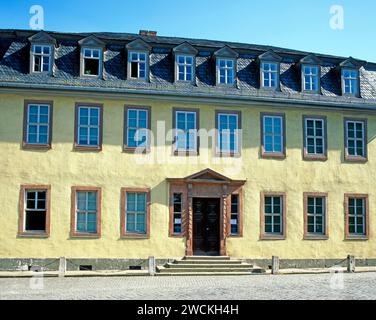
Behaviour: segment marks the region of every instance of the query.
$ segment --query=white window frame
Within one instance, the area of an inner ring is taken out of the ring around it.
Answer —
[[[176,81],[181,82],[187,82],[189,83],[194,81],[194,77],[195,73],[194,68],[195,60],[194,56],[190,55],[187,55],[180,54],[176,55]],[[188,74],[189,74],[187,71],[188,67],[191,67],[191,71],[190,76],[191,74],[191,80],[187,79]],[[183,79],[180,79],[180,72],[179,67],[183,67]],[[189,58],[193,61],[190,65],[187,61],[187,58]],[[185,59],[183,63],[180,63],[179,60],[181,58]]]
[[[309,65],[302,65],[302,73],[303,91],[307,92],[311,92],[315,93],[319,92],[320,88],[320,68],[319,66]],[[306,73],[306,72],[308,68],[309,73]],[[314,89],[314,85],[316,85],[316,89]],[[309,81],[306,81],[308,77]],[[308,89],[307,87],[308,84]]]
[[[236,60],[231,58],[217,58],[217,84],[220,85],[228,86],[232,86],[235,84],[236,72]],[[225,82],[221,82],[221,70],[224,70],[225,75],[224,73]],[[221,62],[224,61],[226,66],[222,67],[221,66]],[[229,67],[228,64],[230,62],[232,63],[232,67]],[[232,82],[230,81],[232,78]]]
[[[89,77],[100,77],[102,73],[103,56],[103,52],[102,48],[97,48],[83,47],[82,50],[82,76]],[[85,74],[85,67],[86,59],[98,60],[99,61],[98,66],[98,74]],[[86,50],[90,51],[90,56],[86,56],[85,53]],[[98,57],[94,57],[94,51],[98,51]]]
[[[348,234],[351,236],[365,236],[367,231],[366,230],[366,199],[364,198],[355,198],[349,197],[348,202],[348,230]],[[358,222],[357,224],[357,220],[358,216],[362,218],[362,224],[363,232],[361,233],[357,232]],[[357,212],[358,207],[357,202],[358,200],[362,200],[362,213],[360,216]],[[350,217],[355,219],[354,220],[354,224],[355,232],[351,233],[350,230]],[[354,199],[354,214],[350,214],[350,201]]]
[[[276,90],[279,86],[279,64],[275,62],[272,62],[265,61],[261,62],[261,87],[267,89],[272,89]],[[272,86],[272,75],[275,74],[276,78],[275,82],[275,86]],[[271,65],[275,65],[276,70],[271,70]],[[265,87],[265,80],[268,81],[269,85]],[[268,70],[265,66],[269,66]],[[267,73],[268,77],[266,78],[265,76]]]
[[[283,231],[284,225],[283,216],[285,213],[283,212],[284,208],[284,197],[282,196],[269,195],[265,195],[264,198],[264,227],[263,225],[265,235],[283,235],[284,233],[284,229]],[[280,213],[275,213],[274,210],[274,199],[279,197],[280,201]],[[276,217],[280,217],[280,232],[275,232],[274,230],[275,226],[274,219]],[[266,203],[265,199],[267,198],[271,198],[271,213],[266,213]],[[267,215],[271,217],[271,231],[269,232],[266,231],[266,227],[267,223],[266,224],[266,219]]]
[[[325,120],[320,118],[305,118],[305,136],[306,154],[309,155],[325,155],[326,153],[326,140],[325,142],[326,135]],[[314,123],[313,129],[314,131],[314,135],[309,135],[308,132],[308,121],[313,121]],[[316,134],[317,130],[317,126],[316,122],[321,122],[322,124],[322,136],[317,136]],[[309,147],[308,142],[309,138],[314,140],[314,153],[310,153],[309,151]],[[318,154],[317,149],[317,141],[318,139],[322,139],[322,144],[323,152]]]
[[[134,147],[129,145],[130,139],[130,130],[136,130],[136,137],[133,138],[136,142],[145,136],[146,138],[145,144],[144,148],[148,148],[149,144],[149,136],[148,132],[149,130],[148,126],[149,122],[149,110],[145,109],[137,108],[128,108],[127,111],[127,139],[126,143],[127,147],[131,148],[135,148],[142,147],[144,146],[138,146]],[[146,127],[142,128],[138,126],[140,118],[140,113],[142,112],[146,112]],[[130,124],[130,112],[132,111],[136,112],[136,119],[137,127],[131,127]],[[144,134],[142,133],[145,132]]]
[[[349,157],[366,157],[366,145],[365,132],[366,128],[365,123],[364,121],[348,120],[346,120],[346,129],[345,127],[346,133],[346,140],[347,152]],[[357,131],[356,128],[358,124],[361,124],[362,128],[362,137],[357,139],[356,135]],[[350,154],[349,151],[349,141],[354,141],[354,148],[355,154]],[[349,125],[350,123],[354,124],[354,132],[355,136],[351,137],[349,135]],[[362,152],[363,151],[361,155],[358,154],[358,144],[361,140],[361,142],[363,146]]]
[[[191,111],[176,110],[175,113],[175,124],[176,128],[174,128],[175,130],[175,142],[174,147],[176,152],[195,152],[197,149],[197,134],[198,136],[197,127],[197,112]],[[194,142],[193,148],[190,149],[186,138],[184,139],[185,143],[185,147],[181,150],[178,145],[179,136],[179,132],[183,132],[185,137],[187,133],[193,133],[194,135],[193,140],[194,138],[193,144]],[[187,124],[188,114],[193,114],[194,116],[194,129],[187,130]],[[180,114],[184,114],[185,119],[184,124],[185,129],[179,129],[178,126],[178,115]]]
[[[217,117],[218,128],[217,139],[217,153],[219,154],[228,155],[233,154],[235,155],[240,153],[239,138],[239,130],[240,132],[239,125],[239,114],[235,113],[224,113],[218,112]],[[224,133],[226,137],[229,148],[230,149],[224,150],[222,149],[221,140],[221,130],[220,117],[222,116],[226,116],[227,118],[227,129],[222,129],[225,131]],[[229,127],[229,121],[230,117],[236,117],[235,141],[235,149],[231,151],[231,146],[230,139],[231,133]]]
[[[101,142],[100,143],[101,117],[101,108],[99,107],[81,105],[83,106],[78,106],[77,118],[77,144],[78,146],[89,147],[99,147]],[[99,142],[95,145],[91,145],[90,142],[90,129],[92,129],[93,128],[97,128],[98,130],[97,141]],[[98,125],[91,125],[90,123],[91,119],[91,110],[92,110],[97,108],[98,112]],[[80,140],[80,128],[87,128],[88,132],[86,144],[82,144]],[[81,109],[88,109],[88,124],[81,124]]]
[[[147,228],[147,218],[148,220],[147,213],[147,209],[148,211],[147,204],[147,192],[137,192],[127,191],[126,194],[126,199],[127,203],[125,205],[126,210],[125,213],[125,217],[126,221],[125,226],[125,233],[128,234],[137,234],[146,235],[148,231]],[[137,200],[139,194],[143,194],[145,198],[145,211],[142,212],[137,210],[138,202],[138,198]],[[135,194],[135,211],[129,211],[128,208],[128,198],[129,194]],[[127,225],[128,227],[128,214],[134,215],[135,219],[134,222],[135,226],[135,230],[133,231],[128,230]],[[138,215],[144,215],[144,231],[142,231],[138,230],[137,225],[138,225],[137,220]]]
[[[32,73],[51,73],[52,69],[53,45],[36,44],[32,44]],[[41,64],[40,62],[41,70],[36,72],[35,67],[35,60],[36,56],[40,56],[41,58]],[[43,71],[44,61],[47,56],[49,58],[48,69],[47,71]],[[41,53],[36,53],[36,47],[40,47],[41,49]],[[49,48],[49,52],[48,54],[44,53],[44,48]]]
[[[97,234],[98,232],[98,206],[97,208],[98,200],[98,192],[96,191],[84,191],[78,190],[77,192],[76,190],[76,195],[75,200],[76,198],[75,209],[75,232],[78,233],[88,233]],[[96,210],[89,210],[88,207],[88,194],[91,193],[95,193],[96,195]],[[96,231],[88,231],[88,218],[89,214],[93,214],[94,212],[96,217],[95,226]],[[78,194],[80,193],[84,193],[85,195],[85,202],[86,202],[85,206],[85,210],[82,210],[78,209]],[[79,231],[78,228],[78,214],[84,214],[85,216],[85,230],[83,231]]]
[[[51,120],[50,116],[51,112],[51,108],[50,105],[46,104],[37,104],[30,103],[27,107],[26,132],[26,143],[30,145],[48,145],[50,140],[50,130]],[[29,132],[30,126],[36,126],[37,128],[37,142],[34,143],[29,141]],[[37,122],[31,122],[29,121],[30,113],[30,109],[33,105],[34,108],[34,106],[38,107],[38,111],[37,116],[38,119]],[[40,122],[41,113],[40,112],[41,107],[47,107],[48,109],[48,120],[47,124],[43,123]],[[40,140],[40,127],[43,126],[47,126],[47,142],[45,143],[41,143]]]
[[[307,234],[310,235],[325,235],[326,233],[326,198],[321,196],[316,196],[318,197],[312,196],[307,196],[307,209],[306,207],[307,213]],[[317,217],[321,217],[322,219],[322,232],[318,232],[317,229]],[[317,213],[317,199],[321,199],[322,201],[322,213]],[[314,203],[313,205],[314,211],[313,213],[309,213],[309,198],[313,199]],[[314,231],[312,232],[309,231],[309,217],[313,217],[313,225]]]
[[[28,233],[44,233],[47,231],[45,226],[45,230],[27,230],[26,227],[27,211],[45,212],[46,217],[45,217],[47,220],[47,208],[48,194],[48,190],[38,189],[25,189],[24,194],[24,206],[23,210],[24,210],[23,232]],[[45,192],[45,208],[43,209],[38,209],[38,193],[40,192]],[[34,192],[35,194],[35,208],[29,208],[27,207],[28,199],[28,192]]]
[[[360,84],[359,70],[355,69],[351,69],[345,68],[343,69],[342,70],[342,91],[344,95],[352,96],[356,97],[359,96]],[[346,92],[346,84],[348,81],[349,92]],[[345,75],[346,71],[347,72],[351,73],[349,77],[345,77]]]
[[[149,56],[148,52],[144,51],[143,51],[132,50],[128,52],[128,73],[129,79],[136,80],[146,80],[148,79],[149,67]],[[137,64],[137,77],[132,77],[132,62],[136,62]],[[145,64],[145,75],[144,77],[140,77],[140,66],[141,62]],[[137,60],[133,60],[132,55],[134,54],[138,55],[137,56]],[[140,55],[145,55],[145,59],[144,61],[140,59]]]
[[[284,134],[284,120],[283,116],[279,115],[265,114],[267,115],[263,115],[263,143],[264,151],[263,149],[264,154],[283,154],[284,152],[285,141],[283,140],[285,139]],[[272,121],[272,135],[271,133],[272,141],[272,146],[273,150],[271,151],[267,151],[266,148],[266,136],[271,136],[266,134],[266,119],[271,117]],[[275,137],[279,137],[280,136],[275,133],[274,122],[275,119],[280,119],[281,123],[281,134],[280,132],[281,140],[281,151],[275,150]]]

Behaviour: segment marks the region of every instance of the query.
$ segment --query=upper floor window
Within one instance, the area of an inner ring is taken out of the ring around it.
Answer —
[[[326,118],[322,117],[304,117],[304,157],[307,159],[326,159],[327,150],[326,149]]]
[[[261,73],[262,77],[261,82],[262,80],[262,87],[275,89],[278,87],[279,79],[279,75],[278,64],[276,63],[268,63],[265,62],[261,63]]]
[[[177,71],[176,69],[177,75],[177,79],[178,81],[191,82],[193,81],[194,64],[194,60],[193,56],[181,55],[177,55],[176,57],[176,61]]]
[[[38,103],[40,102],[32,103],[25,103],[25,119],[23,145],[25,147],[51,147],[52,123],[51,119],[52,107],[52,102],[44,103]]]
[[[102,144],[102,135],[103,109],[101,105],[76,105],[76,135],[75,148],[81,148],[100,149]]]
[[[240,154],[240,114],[233,112],[217,112],[217,119],[217,153],[220,155],[228,155],[232,156]]]
[[[125,144],[125,149],[133,149],[141,147],[145,149],[149,148],[149,141],[150,119],[150,109],[146,107],[126,107],[125,111],[126,113],[126,130],[125,135],[126,139]]]
[[[284,157],[285,155],[285,120],[284,115],[276,114],[262,114],[262,155],[265,157],[271,156],[272,157]]]
[[[101,74],[102,54],[102,49],[83,48],[83,58],[82,56],[83,62],[82,60],[83,66],[83,75],[88,76],[98,76]]]
[[[174,112],[174,119],[175,139],[174,148],[176,153],[183,152],[189,152],[196,153],[198,148],[198,138],[197,134],[198,126],[197,122],[198,112],[197,110],[183,110],[176,109]]]
[[[342,86],[343,94],[348,95],[355,96],[359,96],[359,71],[354,69],[343,69],[342,72]]]
[[[32,71],[38,73],[43,73],[41,72],[49,73],[51,72],[52,66],[52,46],[38,45],[33,45],[32,48],[32,56],[33,54],[32,61]]]
[[[234,59],[228,59],[218,58],[217,61],[217,84],[233,85],[235,81],[235,63]]]
[[[357,120],[345,119],[345,139],[346,137],[345,146],[345,160],[355,160],[365,161],[367,158],[367,139],[366,124],[366,120]]]
[[[129,55],[129,56],[130,78],[135,79],[147,79],[147,70],[148,66],[147,57],[147,53],[143,52],[137,52],[131,51],[130,50]]]
[[[319,67],[317,66],[312,66],[304,65],[303,64],[302,69],[303,75],[302,73],[303,81],[303,87],[304,91],[313,92],[317,93],[319,91],[320,81],[319,83],[320,79]]]

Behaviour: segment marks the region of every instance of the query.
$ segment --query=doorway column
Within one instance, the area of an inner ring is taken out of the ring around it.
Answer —
[[[186,248],[186,255],[189,256],[193,256],[193,187],[192,183],[187,185],[188,191],[188,206],[187,227]]]

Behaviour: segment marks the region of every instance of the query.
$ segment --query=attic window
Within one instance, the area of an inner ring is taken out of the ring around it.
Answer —
[[[147,54],[143,52],[130,52],[129,55],[130,73],[130,77],[134,79],[146,79],[147,71]]]
[[[278,80],[279,82],[278,75],[278,64],[276,63],[271,63],[267,62],[269,63],[262,63],[261,66],[262,86],[263,88],[267,88],[276,89],[278,86]]]
[[[33,45],[32,50],[33,57],[32,61],[33,65],[32,70],[33,72],[40,73],[44,72],[49,73],[51,70],[51,56],[52,50],[51,46],[37,45]]]
[[[304,87],[303,86],[304,91],[311,92],[318,92],[319,90],[319,67],[317,66],[310,66],[306,65],[302,67],[302,72]]]
[[[101,54],[101,50],[99,49],[90,49],[87,48],[83,49],[83,74],[87,76],[99,76],[100,74]]]
[[[352,69],[343,69],[342,72],[342,86],[343,94],[353,96],[358,96],[359,94],[359,74],[358,70]]]
[[[234,59],[222,59],[222,58],[217,60],[217,83],[220,84],[229,85],[233,85],[235,80],[235,63]]]

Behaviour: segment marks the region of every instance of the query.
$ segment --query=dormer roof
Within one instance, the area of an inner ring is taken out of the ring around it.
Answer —
[[[280,62],[282,61],[282,57],[277,54],[272,50],[268,50],[268,51],[260,55],[258,58],[261,61]]]
[[[323,63],[322,62],[315,54],[310,54],[304,57],[299,61],[299,65],[315,65],[319,66]]]
[[[359,69],[363,64],[364,63],[360,61],[353,58],[354,57],[349,57],[349,58],[339,64],[340,69],[341,68],[344,68]]]
[[[152,48],[150,45],[140,38],[139,38],[137,39],[136,39],[126,45],[126,49],[129,50],[133,50],[146,51],[150,52]]]
[[[238,58],[239,54],[234,50],[228,46],[226,45],[220,49],[214,52],[213,56],[217,58],[219,57],[228,58],[234,58],[234,59]]]
[[[184,42],[179,45],[173,48],[173,53],[178,54],[176,53],[185,54],[197,55],[198,51],[195,47],[194,47],[188,42]]]
[[[83,46],[88,47],[97,47],[104,48],[106,44],[101,40],[95,36],[93,35],[91,35],[87,37],[82,39],[79,41],[78,42],[81,47]]]
[[[45,31],[41,31],[28,38],[29,42],[33,44],[47,44],[56,45],[56,39],[51,36],[46,32]]]

